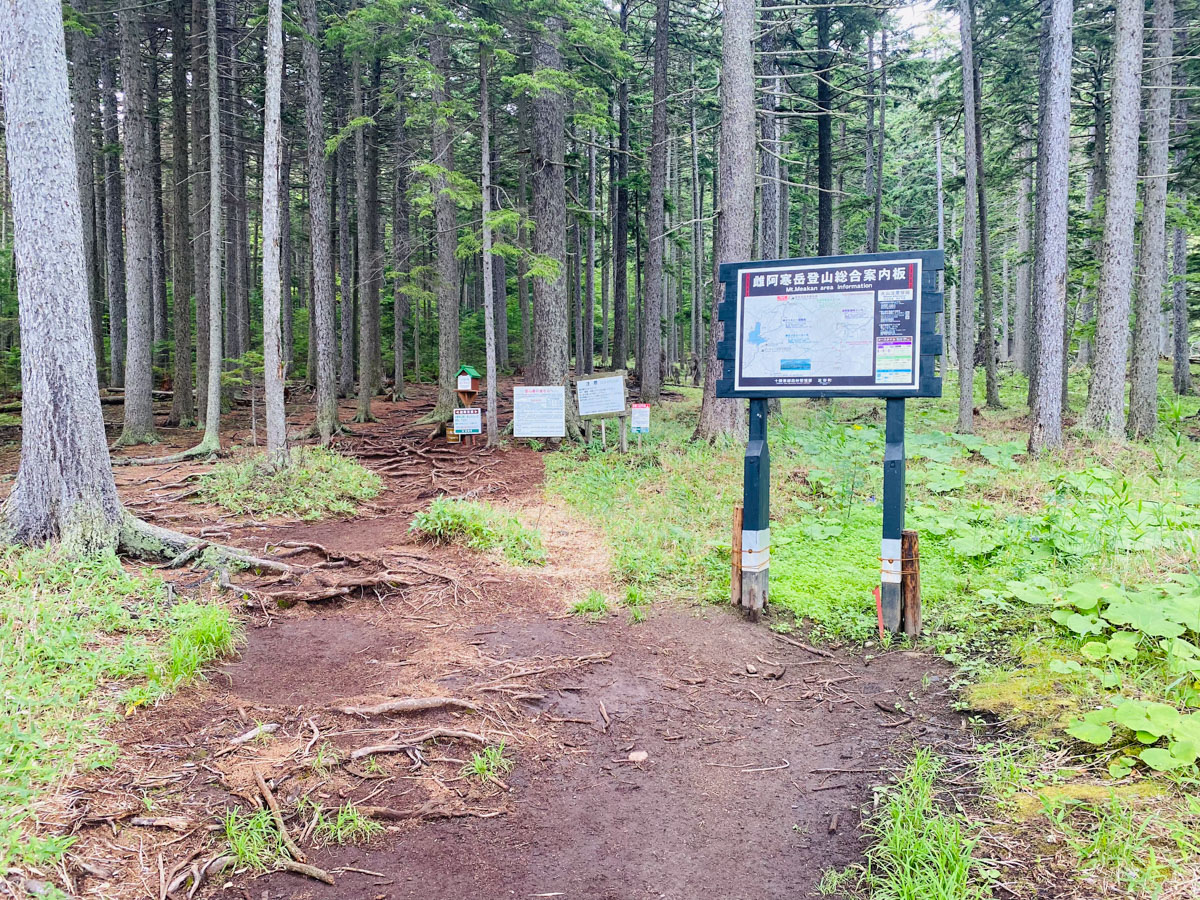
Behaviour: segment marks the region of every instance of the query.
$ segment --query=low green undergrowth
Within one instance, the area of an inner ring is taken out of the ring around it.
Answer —
[[[865,829],[872,841],[862,865],[826,872],[818,889],[824,895],[849,894],[880,900],[980,900],[993,896],[988,884],[992,874],[974,856],[978,838],[956,810],[944,807],[938,800],[936,782],[943,763],[927,749],[920,749],[895,785],[881,790],[881,803],[875,814],[865,822]]]
[[[292,448],[288,466],[276,467],[262,454],[218,465],[200,479],[198,493],[200,499],[241,515],[309,520],[353,515],[360,504],[378,496],[383,487],[381,478],[354,460],[327,449],[315,447]]]
[[[200,677],[202,665],[231,652],[239,639],[237,626],[226,609],[187,601],[173,602],[161,580],[150,573],[130,573],[111,555],[74,562],[60,559],[50,550],[0,549],[0,751],[0,868],[19,862],[35,864],[52,861],[68,848],[71,839],[35,831],[36,813],[62,780],[76,772],[106,766],[116,758],[117,747],[103,736],[103,727],[122,713],[153,702]]]
[[[457,499],[437,498],[426,509],[415,516],[410,526],[410,531],[438,543],[458,543],[478,551],[499,550],[507,560],[516,565],[545,565],[546,555],[540,534],[537,530],[525,527],[516,517],[485,503]]]

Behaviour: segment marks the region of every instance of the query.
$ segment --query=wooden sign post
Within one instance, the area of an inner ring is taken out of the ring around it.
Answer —
[[[773,397],[878,397],[886,400],[883,505],[880,563],[880,609],[883,626],[894,633],[902,628],[914,638],[921,628],[916,532],[904,532],[905,484],[905,399],[941,396],[942,386],[935,367],[942,350],[942,336],[936,331],[944,299],[937,289],[937,273],[945,267],[943,251],[904,252],[722,264],[719,277],[726,289],[717,314],[726,335],[718,345],[717,397],[749,399],[749,436],[744,463],[744,494],[738,548],[740,585],[731,593],[753,620],[759,618],[769,599],[770,518],[769,511],[770,464],[767,437],[767,401]]]

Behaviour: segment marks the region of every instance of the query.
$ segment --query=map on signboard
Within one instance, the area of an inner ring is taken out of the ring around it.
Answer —
[[[605,415],[615,415],[624,414],[626,408],[624,378],[620,376],[611,376],[602,378],[578,380],[577,387],[579,412],[582,417]]]
[[[518,438],[545,437],[565,437],[565,388],[561,385],[556,386],[514,386],[514,436]]]
[[[738,271],[737,342],[735,364],[735,390],[816,388],[832,390],[916,386],[919,375],[919,347],[921,260],[890,260],[886,264],[838,263],[749,268]]]

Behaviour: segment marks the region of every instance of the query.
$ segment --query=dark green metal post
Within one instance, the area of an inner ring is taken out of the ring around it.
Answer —
[[[756,619],[765,607],[768,599],[770,545],[769,506],[770,467],[767,434],[768,399],[754,398],[749,401],[749,436],[744,463],[744,504],[741,559],[742,585],[742,606],[748,609],[752,619]]]
[[[904,398],[886,398],[886,407],[882,536],[881,549],[881,587],[880,600],[883,625],[889,632],[899,632],[901,621],[901,540],[904,523],[905,495],[905,402]]]

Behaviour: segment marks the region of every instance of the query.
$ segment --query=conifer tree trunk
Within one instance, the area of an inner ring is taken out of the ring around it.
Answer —
[[[370,168],[373,156],[368,151],[368,127],[364,125],[355,129],[355,153],[358,259],[359,309],[359,379],[358,408],[355,418],[356,422],[376,421],[370,405],[376,388],[373,376],[378,354],[374,347],[379,331],[380,309],[379,295],[375,289],[374,266],[374,228],[372,218]],[[355,118],[362,119],[366,114],[361,55],[356,53],[352,66],[352,92]]]
[[[482,270],[486,371],[486,388],[487,446],[498,445],[497,400],[498,384],[493,271],[492,234],[489,220],[492,210],[492,156],[490,142],[490,106],[488,90],[488,49],[480,46],[480,120],[481,128]]]
[[[755,0],[725,0],[722,42],[721,125],[717,203],[718,216],[713,265],[747,259],[751,248],[754,211],[754,148],[755,142],[753,45]],[[718,399],[715,395],[718,366],[716,355],[717,343],[724,338],[724,328],[716,314],[724,286],[715,280],[701,410],[693,439],[711,441],[723,435],[739,436],[744,427],[743,402],[733,399]]]
[[[1068,0],[1042,0],[1043,20],[1040,53],[1038,152],[1037,258],[1033,310],[1036,360],[1031,377],[1032,398],[1029,448],[1032,453],[1062,446],[1062,409],[1061,376],[1064,357],[1067,263],[1068,167],[1070,114],[1072,1]]]
[[[221,122],[217,35],[218,29],[217,0],[207,0],[207,28],[208,158],[208,277],[209,297],[207,322],[208,336],[208,353],[205,424],[204,434],[199,447],[213,453],[220,447],[219,430],[221,406],[222,340],[221,290],[222,250],[224,241],[223,222],[223,190]]]
[[[436,74],[432,91],[433,106],[438,110],[432,128],[433,165],[440,168],[432,180],[437,253],[437,286],[439,370],[439,385],[437,405],[428,418],[435,422],[449,421],[456,404],[455,386],[459,362],[459,309],[457,293],[459,278],[457,251],[457,231],[455,203],[449,191],[448,173],[453,171],[454,163],[451,123],[445,110],[449,72],[449,56],[448,39],[442,32],[435,32],[429,38],[430,60]],[[538,227],[534,242],[545,226],[538,216]]]
[[[647,243],[645,309],[643,327],[643,365],[640,372],[642,402],[659,403],[663,376],[662,365],[662,335],[664,306],[665,192],[667,177],[667,85],[669,0],[657,0],[652,86],[653,102],[651,137],[649,197],[647,215]],[[771,184],[777,195],[778,185],[776,181]],[[769,152],[775,152],[776,148],[770,147]]]
[[[1190,393],[1192,386],[1189,353],[1189,328],[1187,272],[1187,233],[1182,223],[1187,207],[1187,197],[1183,186],[1178,186],[1176,200],[1181,219],[1173,230],[1172,267],[1173,371],[1173,386],[1177,394],[1184,395]],[[1176,101],[1175,122],[1175,136],[1177,140],[1175,163],[1177,169],[1182,169],[1186,153],[1184,142],[1187,132],[1187,107],[1181,91],[1181,97]]]
[[[209,355],[209,309],[210,305],[208,208],[210,164],[207,154],[207,41],[205,20],[206,0],[192,0],[191,15],[191,60],[192,82],[195,93],[191,111],[191,131],[195,180],[191,209],[192,231],[195,236],[192,256],[195,297],[196,345],[196,421],[202,425],[206,421]]]
[[[354,352],[355,294],[356,280],[352,263],[348,192],[349,187],[347,149],[343,141],[334,154],[334,164],[336,171],[334,189],[336,195],[337,236],[340,301],[339,338],[340,364],[338,380],[338,395],[347,398],[352,391],[354,380]]]
[[[292,373],[294,362],[294,311],[292,285],[293,281],[293,265],[292,226],[290,206],[291,178],[291,152],[286,128],[281,131],[281,165],[279,183],[279,200],[281,227],[280,242],[281,283],[282,287],[282,354],[285,376]],[[286,36],[283,51],[283,66],[286,80]]]
[[[309,341],[316,346],[316,426],[322,442],[327,444],[339,426],[338,417],[335,363],[335,335],[332,249],[331,245],[328,171],[325,153],[325,135],[320,69],[321,24],[316,11],[316,0],[299,0],[299,8],[306,37],[302,42],[302,59],[305,88],[305,116],[306,120],[312,278],[312,312]]]
[[[1144,5],[1140,0],[1117,0],[1116,8],[1111,97],[1112,122],[1104,230],[1098,298],[1095,356],[1085,418],[1087,427],[1113,438],[1121,438],[1125,422],[1124,401],[1129,333],[1130,298],[1133,278],[1133,246],[1135,221]]]
[[[75,160],[79,189],[86,279],[89,302],[88,306],[99,377],[103,351],[102,319],[97,274],[95,204],[94,200],[95,182],[94,159],[91,129],[91,113],[95,91],[93,81],[95,76],[91,61],[94,47],[86,34],[77,30],[72,32],[69,47],[71,70],[70,89],[73,118],[73,136]],[[0,231],[0,243],[4,243],[5,235]],[[87,4],[82,4],[81,12],[86,12]]]
[[[83,555],[116,548],[122,512],[109,462],[92,344],[78,172],[75,166],[62,8],[56,0],[12,0],[0,5],[0,64],[3,70],[4,124],[16,254],[21,347],[23,421],[20,465],[13,488],[0,510],[0,533],[4,539],[32,545],[59,539],[67,555]]]
[[[149,58],[146,85],[147,136],[152,184],[151,225],[152,315],[152,343],[162,348],[158,354],[158,361],[165,366],[167,362],[166,347],[168,315],[166,295],[166,258],[162,180],[161,121],[160,111],[157,28],[151,23],[147,23],[150,35]]]
[[[945,197],[942,152],[942,137],[940,121],[935,121],[934,125],[935,135],[935,158],[938,250],[945,251]],[[944,304],[942,315],[942,333],[948,339],[954,323],[948,314],[948,305]],[[938,272],[938,292],[945,294],[945,269]],[[948,366],[944,351],[941,365],[943,373]],[[841,251],[835,248],[835,254]]]
[[[281,245],[280,176],[282,165],[281,136],[281,105],[283,58],[282,0],[269,0],[266,27],[264,130],[262,194],[262,221],[263,263],[262,272],[265,418],[268,455],[277,466],[287,461],[286,420],[284,401],[285,362],[283,353],[281,297],[282,279],[280,260]]]
[[[584,292],[585,298],[584,322],[584,342],[583,353],[585,361],[584,374],[594,373],[595,353],[595,281],[596,249],[597,184],[596,135],[593,129],[589,134],[588,163],[588,202],[589,216],[588,220]]]
[[[520,220],[517,231],[518,245],[522,252],[517,261],[517,280],[519,309],[521,321],[522,359],[522,368],[526,369],[532,362],[532,324],[527,273],[526,253],[529,248],[529,238],[526,225],[530,210],[527,177],[528,165],[523,164],[519,166],[518,181],[518,201]],[[528,124],[530,120],[529,103],[524,94],[518,101],[518,127],[523,150],[531,160],[532,151]]]
[[[410,208],[408,195],[409,185],[409,153],[405,120],[406,110],[400,107],[396,112],[393,224],[393,263],[395,271],[394,290],[394,332],[393,401],[405,398],[404,377],[404,321],[408,314],[409,300],[405,290],[409,283],[411,236],[409,230]]]
[[[988,226],[984,145],[983,140],[980,65],[974,42],[974,22],[972,21],[973,80],[974,88],[973,97],[975,105],[975,156],[977,169],[978,213],[982,300],[984,308],[983,338],[985,346],[985,360],[986,406],[991,409],[1003,408],[999,396],[996,351],[996,331],[994,321],[994,300],[992,278],[990,239]]]
[[[110,32],[105,30],[101,49],[100,74],[103,111],[102,115],[104,170],[106,257],[106,297],[108,302],[110,350],[109,386],[123,388],[125,381],[126,343],[126,299],[122,196],[122,179],[119,152],[119,137],[115,80],[113,61],[115,51]]]
[[[565,97],[557,88],[540,90],[532,100],[533,123],[533,145],[532,149],[533,189],[534,252],[558,263],[557,273],[550,277],[533,277],[534,328],[532,361],[525,381],[534,385],[568,385],[568,298],[566,282],[566,214],[564,141]],[[563,63],[560,45],[565,24],[561,18],[553,16],[544,21],[544,27],[533,34],[532,47],[535,73],[562,70]],[[572,414],[574,404],[567,402],[567,433],[573,438],[579,435],[577,414]]]
[[[834,254],[832,116],[833,88],[830,80],[833,57],[829,49],[830,35],[830,8],[820,7],[815,12],[817,28],[817,66],[816,79],[818,164],[818,256],[825,256]]]
[[[629,194],[627,182],[629,173],[630,133],[629,108],[629,84],[627,79],[618,84],[618,122],[617,187],[615,207],[613,265],[614,276],[613,297],[613,342],[612,364],[615,369],[625,369],[630,353],[628,334],[628,284]],[[623,34],[622,49],[626,48],[629,23],[629,0],[620,0],[620,26]]]
[[[701,332],[703,321],[701,310],[702,286],[702,276],[704,260],[704,235],[702,221],[703,210],[702,187],[702,177],[699,160],[699,139],[697,121],[697,103],[694,61],[691,67],[693,95],[689,103],[689,115],[692,183],[691,188],[692,210],[691,296],[690,309],[690,349],[695,373],[699,374],[699,364],[702,347],[702,337]]]
[[[978,158],[975,132],[976,106],[974,96],[973,40],[971,30],[973,18],[971,0],[960,0],[960,25],[964,114],[964,168],[965,174],[963,230],[960,273],[961,294],[958,324],[959,397],[957,431],[962,434],[973,433],[975,331],[975,291],[978,189]]]
[[[123,7],[119,12],[121,78],[124,97],[125,166],[127,345],[123,431],[116,444],[123,447],[156,440],[152,407],[153,275],[152,256],[154,195],[148,118],[146,113],[147,91],[140,41],[143,25],[131,8]]]
[[[1132,350],[1132,373],[1127,429],[1133,438],[1151,438],[1156,430],[1158,414],[1158,367],[1163,296],[1166,282],[1166,223],[1174,26],[1174,0],[1154,0],[1152,60],[1148,65],[1143,205],[1140,252],[1140,280],[1138,284]]]
[[[1016,224],[1017,252],[1013,317],[1014,338],[1012,356],[1015,370],[1031,375],[1030,331],[1031,295],[1031,231],[1032,159],[1028,129],[1022,128],[1019,161],[1021,177],[1018,186],[1016,201]]]
[[[176,426],[190,426],[195,420],[192,374],[191,329],[191,308],[193,267],[190,226],[190,196],[189,135],[187,105],[187,68],[189,55],[186,17],[188,0],[171,0],[172,108],[172,179],[173,183],[172,238],[172,275],[174,354],[172,407],[166,423]]]

